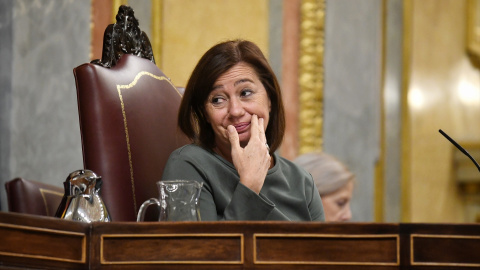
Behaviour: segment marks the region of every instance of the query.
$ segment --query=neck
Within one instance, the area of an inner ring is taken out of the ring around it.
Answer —
[[[216,145],[213,149],[213,151],[228,161],[233,164],[232,156],[231,155],[231,149],[223,150],[217,146]]]

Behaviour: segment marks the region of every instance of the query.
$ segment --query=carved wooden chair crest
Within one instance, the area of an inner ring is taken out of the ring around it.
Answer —
[[[147,35],[140,29],[138,20],[135,18],[133,9],[129,6],[121,5],[116,16],[116,23],[108,25],[104,33],[102,56],[102,59],[93,60],[91,63],[101,65],[104,67],[111,67],[115,65],[123,54],[130,54],[147,59],[154,63],[155,62],[151,44]]]

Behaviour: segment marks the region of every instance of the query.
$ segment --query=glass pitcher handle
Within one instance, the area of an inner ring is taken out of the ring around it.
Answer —
[[[150,198],[150,199],[144,202],[139,209],[137,217],[137,222],[139,222],[144,221],[146,210],[148,207],[149,206],[155,204],[157,205],[160,211],[161,211],[161,204],[159,200],[155,198]]]

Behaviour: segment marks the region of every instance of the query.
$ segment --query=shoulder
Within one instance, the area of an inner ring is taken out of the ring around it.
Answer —
[[[178,178],[195,180],[200,177],[201,178],[206,178],[207,173],[208,169],[212,164],[214,162],[212,153],[194,144],[190,144],[181,147],[173,151],[168,159],[163,172],[163,179],[178,179]]]
[[[306,178],[311,178],[311,175],[304,169],[293,162],[276,154],[275,155],[276,163],[283,172],[284,173],[290,175],[304,176]]]
[[[209,156],[213,156],[211,152],[195,144],[187,144],[173,151],[171,155],[170,154],[170,159],[203,159]]]
[[[206,170],[210,167],[217,166],[213,165],[219,163],[223,164],[227,162],[220,158],[218,155],[211,151],[195,144],[189,144],[179,148],[172,152],[167,162],[167,166],[182,166],[186,165],[193,166],[198,168],[202,168],[202,170]]]

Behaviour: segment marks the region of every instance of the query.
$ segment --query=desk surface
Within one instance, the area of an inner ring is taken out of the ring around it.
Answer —
[[[9,267],[63,269],[290,269],[480,269],[480,224],[397,224],[373,223],[270,222],[125,222],[99,223],[89,224],[37,216],[0,212],[0,269]]]

